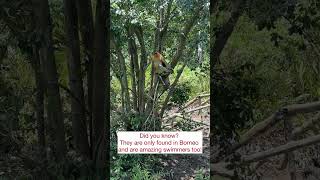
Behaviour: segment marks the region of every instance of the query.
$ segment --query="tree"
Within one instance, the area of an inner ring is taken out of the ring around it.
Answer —
[[[51,19],[50,14],[49,5],[47,0],[43,1],[34,0],[36,22],[39,22],[38,26],[40,37],[40,52],[43,57],[43,61],[45,77],[45,82],[47,93],[47,107],[48,119],[50,126],[48,133],[51,138],[50,144],[56,158],[60,160],[64,158],[66,153],[66,147],[64,127],[61,101],[60,96],[60,92],[58,84],[58,77],[53,48],[52,39],[52,34]]]
[[[8,41],[1,42],[1,56],[7,59],[5,50],[10,46],[16,52],[20,52],[17,56],[21,56],[22,60],[26,54],[27,59],[31,64],[34,72],[30,75],[35,77],[34,86],[31,82],[28,86],[35,87],[35,93],[22,92],[26,96],[35,96],[35,101],[31,98],[26,98],[24,108],[28,108],[29,104],[35,104],[34,109],[35,113],[23,110],[20,106],[15,108],[17,119],[21,120],[19,131],[23,131],[21,140],[30,142],[28,137],[24,137],[25,132],[33,134],[29,129],[35,127],[29,119],[35,118],[38,125],[38,139],[42,152],[47,151],[47,156],[41,156],[37,159],[27,158],[23,153],[18,157],[23,159],[24,167],[31,168],[42,165],[39,170],[52,177],[79,178],[78,169],[85,167],[86,172],[81,172],[82,176],[97,178],[108,176],[106,162],[109,158],[107,153],[109,144],[106,139],[109,135],[107,130],[109,118],[107,99],[109,98],[108,89],[109,89],[108,50],[109,33],[107,28],[110,24],[110,19],[107,19],[109,6],[108,1],[101,0],[96,4],[95,23],[93,28],[93,18],[91,7],[91,1],[83,1],[65,0],[63,5],[61,1],[41,1],[35,0],[31,3],[24,0],[12,3],[8,1],[1,2],[0,15],[0,25],[2,29],[8,31]],[[61,174],[60,168],[65,172],[73,171],[71,175]],[[87,81],[83,81],[82,68],[86,73]],[[48,147],[44,149],[47,134],[49,138]],[[65,79],[69,79],[69,89],[65,84]],[[51,159],[51,151],[56,159]],[[89,123],[89,136],[87,125],[87,119]],[[81,34],[81,42],[79,36],[79,29]],[[20,58],[18,63],[24,63]],[[78,153],[73,155],[73,149]],[[65,13],[60,13],[63,8]],[[60,94],[60,87],[63,91]],[[88,96],[85,98],[86,91]],[[73,142],[69,143],[71,138]]]
[[[109,27],[110,23],[109,12],[109,8],[110,4],[104,0],[98,0],[96,7],[95,32],[94,37],[94,49],[93,76],[92,108],[93,134],[93,140],[92,144],[93,150],[93,154],[92,156],[95,163],[96,177],[103,179],[108,176],[107,165],[106,161],[109,160],[109,152],[107,151],[109,146],[109,138],[107,129],[109,129],[109,120],[110,116],[109,111],[110,106],[106,103],[106,99],[110,97],[109,93],[105,90],[110,88],[109,79],[109,70],[106,68],[109,63],[109,59],[107,55],[109,47],[109,33],[107,27]]]
[[[76,8],[76,4],[74,0],[64,0],[65,18],[65,25],[67,42],[68,52],[68,59],[69,79],[69,83],[70,89],[74,96],[71,99],[71,114],[74,142],[77,151],[81,153],[85,156],[90,157],[89,145],[88,141],[87,126],[85,112],[86,114],[86,107],[84,98],[84,94],[82,77],[81,72],[80,51],[80,47],[78,29],[78,21]]]
[[[217,174],[231,178],[247,178],[244,170],[251,170],[255,171],[271,157],[282,153],[286,155],[282,160],[282,167],[289,167],[291,178],[296,178],[294,160],[298,160],[293,151],[297,148],[307,148],[303,142],[309,142],[318,143],[316,136],[297,141],[297,132],[303,132],[310,128],[309,124],[319,117],[312,115],[301,115],[307,113],[319,111],[318,101],[302,104],[289,105],[281,108],[284,104],[291,104],[306,96],[305,92],[317,96],[312,85],[308,85],[307,77],[317,76],[313,69],[304,65],[310,58],[305,54],[313,48],[316,54],[317,49],[312,43],[305,46],[304,42],[316,41],[306,35],[308,31],[314,32],[318,24],[315,20],[317,16],[314,10],[317,6],[311,1],[280,1],[272,2],[260,0],[252,0],[243,5],[244,8],[233,28],[229,35],[224,37],[225,41],[218,46],[222,49],[217,51],[219,36],[222,32],[229,32],[224,28],[229,23],[234,14],[234,9],[229,7],[235,3],[227,1],[223,2],[217,1],[212,7],[211,12],[212,34],[217,35],[212,37],[211,54],[214,60],[211,65],[213,78],[211,82],[213,102],[213,120],[211,124],[211,146],[217,151],[211,155],[212,175]],[[275,129],[284,131],[287,144],[261,152],[243,156],[242,151],[250,146],[256,147],[255,142],[260,140],[260,136]],[[259,52],[248,43],[252,39],[256,40],[253,46],[260,46],[263,41],[262,47],[268,52],[264,52],[264,58],[259,57]],[[292,125],[300,118],[292,118],[298,114],[305,117],[313,117],[301,126],[295,124],[296,128]],[[280,78],[277,86],[270,82],[276,80],[275,76],[286,74],[289,76]],[[241,47],[241,45],[249,49],[246,53],[242,47],[233,52],[235,47]],[[295,72],[299,72],[299,80],[295,80]],[[243,75],[239,75],[244,69],[248,69]],[[262,118],[269,113],[273,114],[267,118]],[[284,122],[284,129],[278,122]],[[258,79],[270,81],[264,83]],[[302,86],[295,86],[296,82]],[[261,71],[267,74],[262,76]],[[311,131],[318,133],[317,129]],[[249,52],[249,56],[244,55]],[[314,34],[313,38],[318,37]],[[258,37],[255,33],[259,33]],[[307,90],[304,86],[308,86]]]
[[[80,1],[78,0],[76,2],[77,11],[78,13],[79,27],[81,35],[81,39],[83,44],[84,54],[83,60],[86,64],[86,73],[87,81],[86,79],[87,89],[87,103],[88,111],[91,112],[92,110],[92,87],[93,89],[92,80],[93,82],[92,75],[93,53],[93,40],[94,32],[93,21],[92,8],[91,1],[87,0]],[[92,126],[92,116],[90,112],[88,115],[89,132],[90,142],[91,146],[92,144],[92,136],[93,138],[92,131],[93,131]],[[90,154],[92,154],[92,148],[90,148]]]
[[[36,92],[37,90],[36,99],[36,112],[38,137],[38,141],[41,148],[44,149],[46,144],[45,141],[45,128],[44,109],[44,99],[45,91],[43,75],[43,69],[40,63],[40,56],[38,47],[34,45],[32,49],[31,55],[30,58],[32,59],[31,62],[33,66],[35,79],[36,83]]]
[[[187,55],[185,62],[181,63],[182,66],[192,65],[194,50],[191,46],[192,43],[199,43],[199,40],[193,40],[199,37],[194,27],[205,27],[205,24],[198,23],[201,18],[201,22],[205,21],[206,16],[199,18],[200,15],[205,14],[205,9],[207,5],[204,1],[190,2],[184,1],[180,4],[174,1],[160,1],[122,2],[116,2],[112,3],[112,12],[113,20],[111,44],[112,51],[118,63],[111,63],[112,69],[119,81],[121,86],[121,96],[122,108],[125,109],[127,129],[131,129],[130,114],[144,121],[134,125],[137,129],[141,129],[143,124],[145,129],[148,125],[154,119],[161,119],[168,107],[168,103],[181,75],[182,71],[178,70],[180,75],[171,76],[176,82],[169,88],[162,87],[162,83],[154,73],[153,65],[148,63],[149,55],[154,51],[160,51],[170,63],[173,70],[185,57],[184,50],[188,49],[192,54]],[[154,6],[156,10],[151,11],[143,9],[144,6]],[[183,11],[188,15],[180,17],[176,16]],[[183,23],[183,29],[178,27]],[[167,97],[161,97],[168,92]],[[130,66],[130,71],[126,70]]]

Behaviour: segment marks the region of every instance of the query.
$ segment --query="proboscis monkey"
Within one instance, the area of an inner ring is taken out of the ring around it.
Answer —
[[[171,73],[171,69],[170,67],[165,61],[163,57],[159,52],[156,52],[152,55],[151,60],[154,64],[155,72],[155,74],[159,75],[160,79],[160,81],[162,81],[167,88],[170,84],[168,75]]]

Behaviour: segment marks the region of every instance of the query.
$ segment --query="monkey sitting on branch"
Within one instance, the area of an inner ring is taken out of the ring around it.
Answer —
[[[159,52],[156,52],[152,55],[151,60],[153,62],[155,71],[155,74],[157,74],[160,80],[163,84],[165,88],[168,88],[170,86],[169,75],[171,72],[172,74],[172,70],[169,64],[167,64],[163,57]]]

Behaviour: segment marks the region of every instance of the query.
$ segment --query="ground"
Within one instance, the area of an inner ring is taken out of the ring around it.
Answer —
[[[165,155],[163,159],[162,158],[162,163],[165,169],[165,172],[169,172],[165,178],[167,180],[192,180],[196,179],[197,174],[207,178],[208,180],[210,167],[209,164],[210,152],[209,143],[210,145],[209,133],[209,126],[210,120],[209,111],[209,107],[206,108],[199,111],[196,111],[189,115],[191,120],[202,124],[197,127],[193,128],[194,131],[203,131],[203,154],[183,155],[179,154],[175,155]],[[186,111],[200,106],[196,103],[188,107]],[[168,114],[171,114],[177,111],[177,108],[172,108]]]

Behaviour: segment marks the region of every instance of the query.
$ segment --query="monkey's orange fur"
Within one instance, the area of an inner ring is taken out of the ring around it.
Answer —
[[[155,70],[156,73],[160,73],[162,68],[166,69],[166,71],[168,66],[163,57],[159,52],[156,52],[154,55],[153,54],[151,59],[154,64]],[[161,66],[163,67],[160,67]]]
[[[168,73],[170,73],[169,66],[165,61],[162,55],[158,52],[157,52],[152,55],[151,60],[153,62],[155,70],[155,74],[159,74],[160,75],[160,79],[166,87],[169,87],[170,84],[169,80]]]

